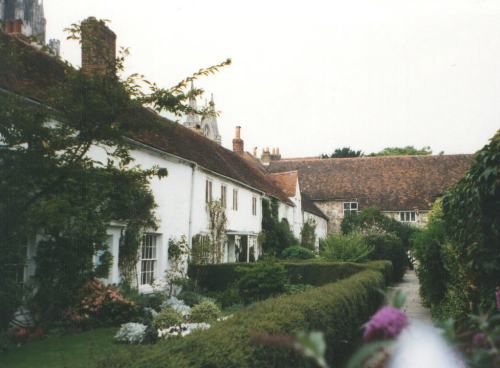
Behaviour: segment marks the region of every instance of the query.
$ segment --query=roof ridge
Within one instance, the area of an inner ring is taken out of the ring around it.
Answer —
[[[275,164],[280,162],[303,161],[327,161],[346,160],[379,159],[407,158],[425,158],[446,157],[467,156],[471,156],[475,153],[459,153],[457,154],[452,154],[420,155],[390,155],[370,156],[348,157],[330,157],[326,158],[316,157],[307,157],[287,158],[283,158],[279,160],[272,161],[271,164]]]

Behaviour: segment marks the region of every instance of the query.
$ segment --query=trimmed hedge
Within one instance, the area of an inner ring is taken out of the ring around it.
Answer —
[[[301,331],[323,331],[327,345],[327,360],[337,366],[348,357],[360,336],[362,324],[381,306],[383,296],[378,290],[385,288],[384,276],[378,271],[366,270],[341,281],[296,294],[269,299],[236,313],[230,320],[214,324],[210,330],[196,332],[182,339],[175,339],[161,342],[151,347],[144,347],[139,350],[134,350],[134,354],[116,355],[101,363],[101,367],[171,367],[175,368],[194,367],[222,367],[226,368],[265,367],[312,367],[311,361],[297,354],[289,348],[255,342],[255,334],[284,335],[292,335]],[[379,264],[378,268],[385,269],[384,264]]]
[[[283,265],[287,271],[289,279],[292,284],[309,284],[315,286],[319,286],[345,278],[367,268],[372,262],[362,264],[347,262],[300,261],[287,261],[278,263]],[[255,267],[258,263],[231,263],[229,264],[203,265],[189,265],[188,276],[201,288],[208,291],[224,291],[238,282],[241,277],[241,273],[237,269]]]

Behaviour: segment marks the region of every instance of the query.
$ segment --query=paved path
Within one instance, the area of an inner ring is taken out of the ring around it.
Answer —
[[[414,270],[407,270],[404,276],[403,281],[391,287],[389,291],[390,295],[396,292],[398,289],[403,291],[406,296],[406,302],[403,308],[410,321],[419,321],[428,323],[432,323],[430,312],[427,308],[422,305],[419,293],[419,282]]]

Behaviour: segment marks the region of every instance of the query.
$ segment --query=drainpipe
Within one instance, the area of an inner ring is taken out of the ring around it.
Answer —
[[[189,219],[188,240],[188,243],[189,249],[192,249],[192,236],[193,238],[192,229],[193,218],[194,204],[194,190],[195,176],[195,172],[197,165],[193,163],[191,166],[192,170],[191,181],[190,198]]]

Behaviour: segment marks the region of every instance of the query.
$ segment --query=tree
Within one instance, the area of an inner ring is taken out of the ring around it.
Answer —
[[[430,146],[425,146],[420,149],[418,149],[413,146],[407,146],[403,147],[385,147],[382,151],[370,154],[370,156],[387,156],[408,155],[431,155],[432,151]]]
[[[323,154],[322,153],[321,158],[342,158],[355,157],[359,157],[363,156],[363,154],[361,150],[355,151],[357,150],[353,150],[349,147],[342,147],[344,148],[339,148],[335,149],[333,153],[329,155],[327,154]]]
[[[156,227],[154,197],[149,188],[149,179],[154,176],[165,177],[167,170],[157,167],[145,171],[134,166],[127,138],[142,130],[159,128],[157,121],[145,126],[123,118],[143,108],[145,102],[159,111],[168,111],[179,114],[189,109],[186,102],[190,94],[184,92],[190,80],[213,73],[231,61],[199,71],[171,88],[163,89],[151,84],[150,94],[142,92],[141,86],[146,82],[137,75],[122,79],[117,76],[122,70],[126,49],[105,73],[90,73],[77,69],[66,63],[62,66],[54,61],[54,66],[62,69],[63,77],[46,90],[44,104],[37,104],[12,94],[0,93],[0,192],[0,294],[0,325],[6,323],[23,297],[19,283],[19,275],[25,262],[27,241],[34,241],[37,235],[44,234],[38,245],[35,301],[43,319],[50,320],[60,318],[65,308],[74,303],[77,292],[85,282],[107,270],[94,267],[94,256],[105,249],[107,225],[114,219],[127,224],[127,231],[121,242],[119,263],[125,276],[135,269],[142,229]],[[0,72],[22,72],[33,67],[39,56],[10,37],[2,37],[0,41]],[[106,162],[99,162],[92,159],[88,153],[92,147],[100,147],[106,154]],[[70,38],[81,40],[81,25],[77,24],[69,28]],[[105,257],[109,267],[110,257]],[[199,90],[191,93],[203,93]]]

